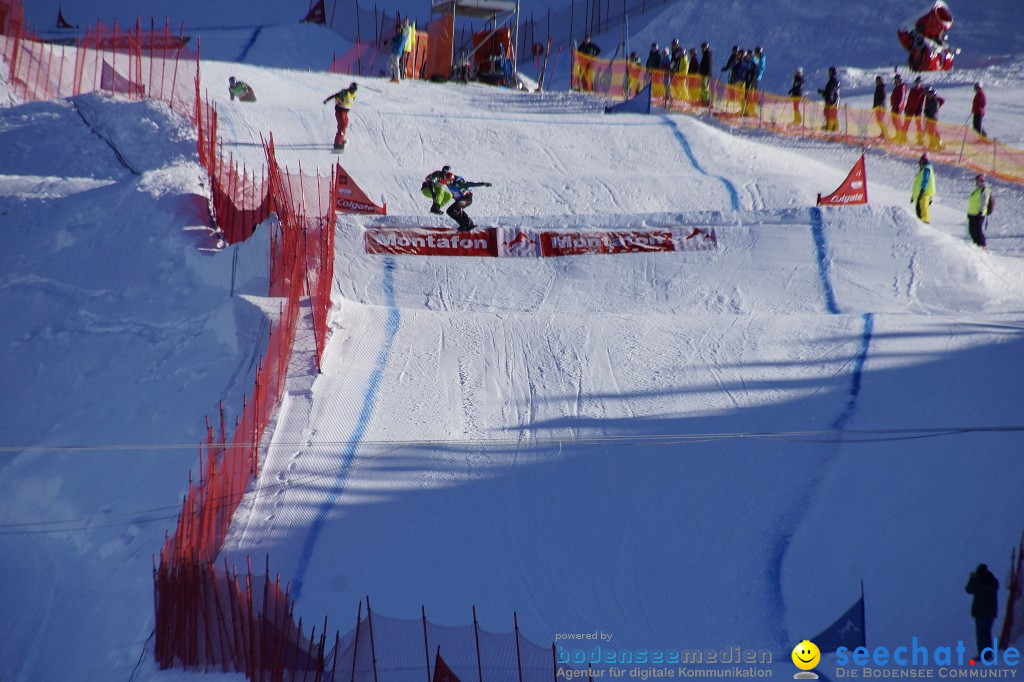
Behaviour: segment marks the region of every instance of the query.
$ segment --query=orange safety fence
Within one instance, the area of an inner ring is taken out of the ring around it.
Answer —
[[[325,637],[294,623],[287,591],[265,577],[262,596],[250,570],[241,584],[237,572],[216,572],[213,562],[221,550],[235,510],[259,472],[259,445],[282,398],[305,293],[310,299],[318,369],[326,340],[333,269],[335,214],[333,201],[339,184],[336,167],[328,179],[284,173],[277,164],[271,143],[267,149],[267,167],[257,178],[229,155],[225,158],[217,133],[217,109],[200,95],[199,58],[182,51],[183,37],[174,38],[166,26],[163,33],[142,31],[138,21],[134,30],[106,29],[98,24],[73,46],[44,43],[28,32],[20,2],[0,0],[0,56],[8,66],[8,80],[17,97],[27,100],[67,97],[102,89],[131,99],[159,98],[196,125],[198,157],[211,182],[211,210],[227,241],[243,241],[275,209],[280,229],[273,237],[270,289],[282,299],[279,317],[272,323],[264,355],[258,363],[252,394],[242,399],[242,410],[232,429],[225,422],[223,405],[216,428],[207,421],[207,436],[199,452],[198,477],[191,476],[174,532],[167,534],[158,561],[154,558],[157,659],[161,667],[183,666],[187,668],[244,672],[251,679],[323,679]]]
[[[857,108],[844,104],[834,108],[826,108],[822,101],[778,95],[689,74],[677,74],[659,69],[648,70],[642,66],[590,57],[574,52],[571,80],[572,89],[617,98],[632,96],[650,81],[652,85],[652,104],[683,113],[706,113],[731,126],[766,130],[781,135],[827,140],[883,149],[894,154],[915,158],[926,152],[933,161],[966,167],[1006,181],[1024,184],[1024,151],[979,135],[971,127],[915,118],[893,117],[889,111]]]
[[[198,75],[199,54],[183,49],[184,39],[182,34],[175,36],[166,22],[163,30],[143,30],[139,21],[131,29],[98,26],[88,29],[73,45],[59,44],[43,41],[24,24],[22,4],[0,1],[0,13],[7,17],[2,26],[6,32],[0,35],[0,56],[7,65],[7,80],[16,96],[25,101],[69,97],[96,91],[110,92],[135,100],[147,97],[165,101],[176,111],[191,118],[194,112],[194,83]]]

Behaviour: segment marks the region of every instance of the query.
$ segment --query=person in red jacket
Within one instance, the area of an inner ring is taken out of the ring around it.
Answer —
[[[917,134],[916,145],[924,145],[924,133],[922,123],[922,116],[924,107],[926,91],[921,78],[917,77],[914,84],[910,89],[908,93],[904,114],[907,120],[906,125],[907,130],[909,131],[910,122],[913,121]]]
[[[974,130],[982,137],[987,137],[987,134],[983,128],[982,123],[985,114],[986,102],[986,97],[983,88],[983,84],[979,81],[974,84],[975,94],[972,104],[973,126]]]
[[[891,117],[895,133],[895,142],[901,144],[905,144],[907,140],[907,126],[910,124],[904,119],[903,114],[906,97],[907,89],[899,74],[895,74],[893,81],[893,87],[890,96],[890,103]]]

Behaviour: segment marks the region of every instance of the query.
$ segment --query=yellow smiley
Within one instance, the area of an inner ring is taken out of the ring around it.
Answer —
[[[820,662],[820,652],[817,646],[808,640],[804,640],[795,647],[792,652],[792,658],[793,662],[799,669],[807,671],[812,669]]]

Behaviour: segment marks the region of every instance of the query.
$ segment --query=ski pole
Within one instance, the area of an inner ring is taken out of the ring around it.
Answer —
[[[958,168],[961,163],[966,143],[967,131],[967,124],[971,117],[971,114],[969,114],[963,125],[964,131],[962,143],[960,153],[957,164]]]

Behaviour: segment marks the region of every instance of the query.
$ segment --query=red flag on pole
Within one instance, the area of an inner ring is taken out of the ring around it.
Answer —
[[[339,180],[337,192],[335,199],[335,210],[342,212],[387,215],[387,203],[380,205],[375,204],[338,163],[337,168]]]
[[[440,646],[438,646],[435,661],[435,667],[432,682],[460,682],[459,678],[452,672],[441,656],[440,651]]]
[[[818,194],[817,205],[837,205],[864,204],[868,203],[865,155],[862,155],[838,189],[826,196]]]

